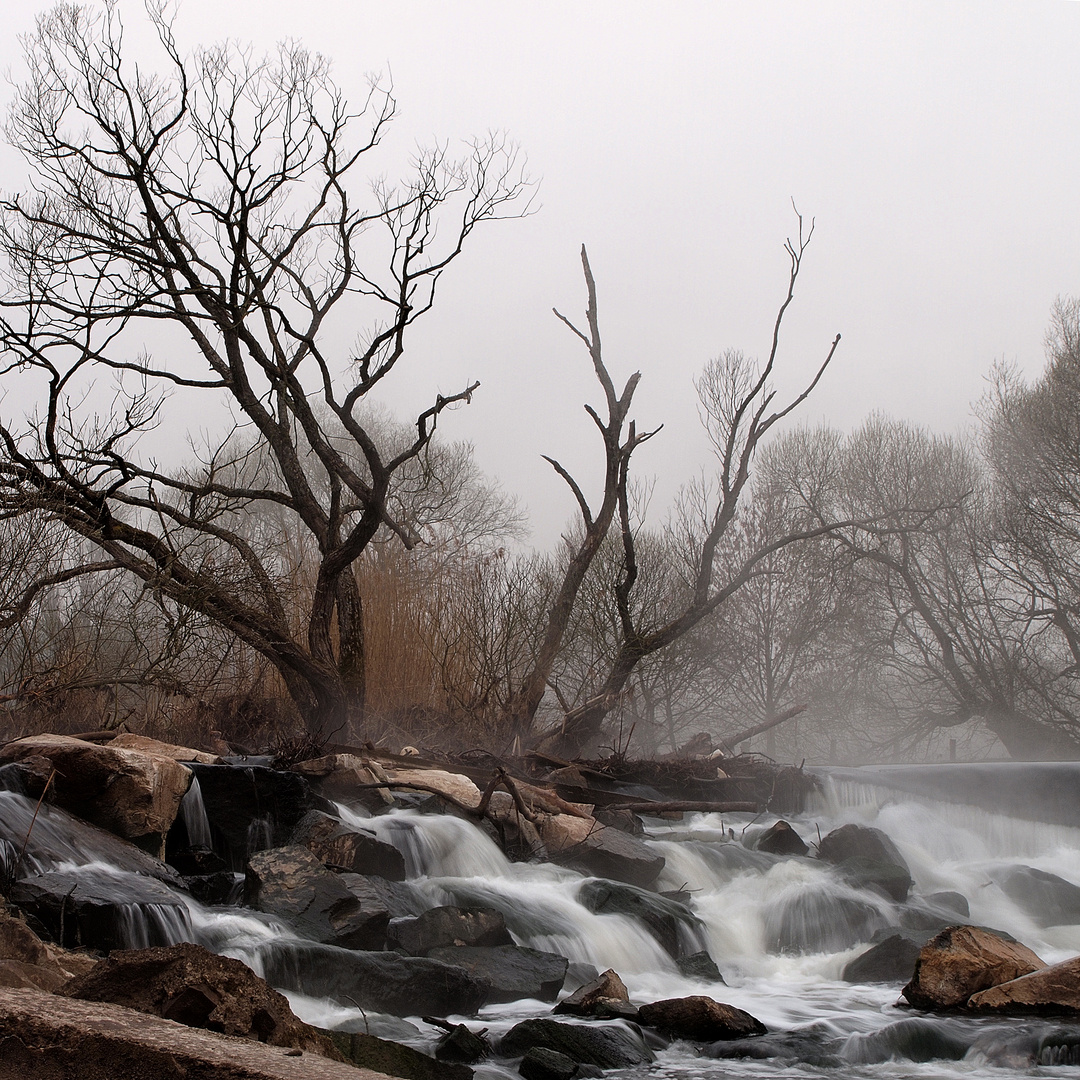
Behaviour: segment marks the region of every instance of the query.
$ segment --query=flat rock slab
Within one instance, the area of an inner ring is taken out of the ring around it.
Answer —
[[[1076,1016],[1080,1013],[1080,957],[1075,957],[1061,963],[1046,967],[1011,981],[1003,983],[975,994],[969,999],[968,1007],[977,1010],[1008,1015]]]
[[[110,1004],[77,1001],[27,989],[0,989],[0,1080],[117,1080],[162,1080],[182,1077],[186,1080],[385,1080],[385,1075],[307,1053],[288,1051],[249,1040],[201,1030]]]

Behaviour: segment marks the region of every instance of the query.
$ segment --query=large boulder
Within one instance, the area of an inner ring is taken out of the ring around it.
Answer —
[[[476,976],[489,982],[491,987],[487,1001],[491,1004],[528,999],[553,1002],[562,988],[568,966],[568,960],[560,955],[510,944],[494,946],[453,946],[433,949],[427,954],[431,959],[463,968]]]
[[[977,1011],[1007,1015],[1080,1016],[1080,957],[1075,957],[1060,963],[1048,966],[1010,981],[998,984],[974,994],[968,999],[968,1007]]]
[[[595,819],[566,814],[542,814],[537,815],[537,830],[549,856],[555,861],[581,870],[589,874],[647,888],[653,884],[665,865],[665,858],[641,840],[621,830],[600,825]]]
[[[553,1013],[601,1018],[620,1017],[637,1020],[637,1009],[630,1001],[626,986],[614,970],[608,969],[593,980],[579,987],[555,1006]]]
[[[286,999],[240,961],[215,954],[200,946],[186,943],[164,948],[114,951],[86,974],[69,982],[61,991],[65,996],[86,1001],[107,1002],[195,1027],[332,1057],[336,1056],[325,1036],[296,1017]]]
[[[16,762],[29,757],[45,757],[57,771],[53,784],[57,804],[74,814],[131,841],[154,855],[163,855],[165,837],[177,815],[181,802],[191,783],[191,769],[170,757],[145,751],[95,744],[67,736],[43,734],[10,742],[0,750],[0,762]]]
[[[499,1045],[499,1052],[506,1057],[522,1057],[534,1047],[541,1047],[562,1053],[575,1062],[594,1066],[601,1069],[625,1068],[653,1061],[655,1056],[639,1035],[618,1021],[600,1025],[560,1022],[544,1018],[535,1018],[523,1021],[512,1028],[504,1035]]]
[[[218,765],[192,763],[190,767],[197,776],[215,847],[228,862],[230,869],[242,872],[249,856],[256,851],[288,844],[299,821],[310,809],[330,806],[313,794],[304,778],[297,773],[272,769],[264,766]]]
[[[487,947],[513,945],[513,939],[507,929],[504,916],[494,909],[450,906],[442,906],[427,910],[415,918],[397,920],[390,929],[390,944],[412,956],[429,956],[434,950],[462,946]]]
[[[55,942],[67,948],[86,947],[104,950],[163,945],[191,936],[188,909],[179,896],[158,881],[134,874],[116,874],[90,867],[81,867],[76,871],[54,872],[32,876],[17,882],[9,889],[8,899],[38,923]]]
[[[628,884],[599,879],[585,881],[578,890],[577,899],[582,905],[594,913],[627,915],[643,923],[664,949],[674,959],[700,951],[704,943],[704,926],[685,904]]]
[[[0,1077],[48,1080],[76,1077],[80,1080],[141,1080],[185,1077],[189,1080],[368,1080],[377,1080],[372,1074],[358,1073],[352,1065],[222,1034],[195,1029],[111,1004],[76,1000],[32,990],[0,990]]]
[[[832,831],[823,838],[818,847],[818,858],[837,866],[845,877],[861,887],[874,886],[899,903],[905,900],[912,884],[909,868],[893,841],[879,829],[849,824]]]
[[[922,947],[933,933],[907,930],[892,932],[847,964],[842,973],[842,980],[852,983],[904,983],[911,978]]]
[[[1080,887],[1054,874],[1027,866],[1013,866],[995,875],[995,880],[1004,893],[1029,915],[1044,926],[1080,923]]]
[[[328,867],[334,870],[381,877],[394,881],[404,881],[406,874],[404,858],[397,848],[378,839],[372,834],[350,828],[334,817],[317,810],[308,812],[299,822],[293,835],[292,843],[309,849]]]
[[[320,943],[359,949],[380,949],[385,943],[389,917],[386,910],[365,908],[338,875],[329,870],[306,848],[292,846],[258,852],[251,856],[246,870],[244,888],[245,902],[256,909],[285,918],[303,937]]]
[[[300,942],[281,941],[263,952],[262,958],[266,981],[282,989],[320,998],[330,998],[345,1006],[400,1016],[474,1014],[486,1001],[491,984],[464,968],[427,958],[409,957],[393,952],[356,951]]]
[[[932,1011],[941,1011],[962,1008],[972,996],[980,991],[1021,977],[1046,966],[1039,957],[1020,943],[1008,940],[994,931],[972,926],[953,926],[938,933],[921,949],[911,980],[902,990],[903,996],[915,1007]]]
[[[639,1022],[672,1037],[698,1042],[711,1042],[736,1039],[765,1034],[768,1028],[747,1012],[705,996],[691,996],[683,998],[667,999],[641,1006],[638,1011]]]
[[[798,834],[787,821],[781,819],[777,821],[756,840],[755,849],[771,854],[783,855],[806,856],[809,852],[809,848]]]

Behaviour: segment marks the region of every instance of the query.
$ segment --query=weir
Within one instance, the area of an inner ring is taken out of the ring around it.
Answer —
[[[1034,764],[820,769],[821,793],[790,823],[810,846],[845,823],[873,826],[890,836],[911,870],[911,895],[902,903],[844,877],[822,859],[769,855],[754,848],[774,816],[695,814],[680,821],[646,819],[646,841],[667,860],[654,892],[618,885],[636,906],[630,914],[595,910],[604,883],[553,863],[511,862],[480,827],[462,818],[399,808],[374,817],[364,810],[336,807],[342,822],[395,846],[405,858],[407,881],[392,884],[408,915],[436,905],[482,906],[500,911],[516,944],[564,956],[572,963],[564,990],[574,990],[595,969],[615,968],[638,1003],[702,993],[745,1010],[766,1023],[769,1035],[705,1048],[704,1057],[677,1043],[658,1052],[663,1076],[822,1077],[1001,1076],[1001,1068],[1050,1069],[1076,1066],[1080,1027],[1071,1023],[926,1016],[897,1006],[899,985],[845,981],[844,969],[882,935],[966,921],[1008,932],[1050,964],[1080,954],[1080,815],[1069,810],[1080,783],[1080,765]],[[430,1050],[437,1033],[419,1020],[382,1017],[361,999],[388,954],[366,954],[302,939],[284,921],[240,907],[202,905],[167,881],[155,881],[148,899],[126,905],[123,944],[193,941],[244,961],[286,993],[301,1018],[321,1026],[378,1033]],[[137,868],[110,866],[107,846],[55,808],[44,807],[16,876],[80,873],[121,900],[149,881]],[[21,847],[35,804],[17,791],[0,792],[0,834],[8,853]],[[528,999],[483,1007],[478,1022],[496,1037],[522,1018],[549,1015],[551,1004]],[[716,963],[724,981],[684,975],[678,960],[705,948]],[[661,933],[662,892],[679,893],[690,911]],[[194,798],[183,816],[189,836],[201,835]],[[1026,887],[1049,876],[1062,883],[1050,894]],[[511,1075],[496,1064],[479,1066],[480,1079]],[[262,821],[251,847],[267,844],[271,826]]]

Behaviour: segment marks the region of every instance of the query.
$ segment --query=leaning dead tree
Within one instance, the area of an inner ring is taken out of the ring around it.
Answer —
[[[409,327],[432,307],[438,282],[478,224],[500,217],[528,189],[514,147],[497,137],[475,143],[458,159],[444,146],[418,153],[403,183],[354,184],[394,115],[394,99],[375,81],[361,109],[351,112],[322,59],[290,43],[265,60],[232,43],[180,54],[164,5],[151,0],[147,7],[166,70],[152,73],[126,57],[118,8],[109,3],[99,15],[66,3],[40,18],[25,47],[29,78],[17,91],[5,131],[31,168],[32,193],[4,197],[0,225],[0,355],[9,404],[32,395],[34,411],[0,421],[0,514],[43,513],[91,542],[101,557],[50,570],[51,579],[120,566],[162,597],[221,626],[270,659],[312,733],[327,733],[364,710],[365,660],[361,598],[352,567],[380,530],[411,546],[417,539],[387,509],[398,471],[424,453],[443,411],[470,398],[477,383],[432,399],[404,444],[386,445],[364,421],[363,402],[401,362]],[[314,541],[319,561],[309,595],[293,597],[272,537],[244,527],[267,505]],[[203,430],[233,423],[228,435],[215,441],[191,440],[199,463],[181,470],[165,466],[177,450],[150,444],[149,433],[179,414]],[[328,344],[330,323],[362,328],[353,355],[342,355]]]
[[[775,367],[784,317],[793,300],[805,250],[813,234],[813,222],[807,230],[799,214],[797,239],[784,244],[789,258],[789,287],[775,319],[768,358],[758,371],[741,353],[730,352],[708,366],[698,385],[708,431],[719,463],[714,492],[700,491],[700,527],[691,542],[689,585],[688,593],[657,623],[642,621],[634,611],[633,596],[639,573],[629,494],[629,454],[620,459],[614,487],[623,552],[622,574],[614,589],[621,633],[610,666],[595,694],[565,714],[560,725],[544,734],[542,742],[570,756],[595,742],[605,718],[617,706],[637,665],[646,657],[673,644],[711,616],[756,574],[767,556],[788,545],[828,533],[838,525],[810,524],[807,528],[793,530],[751,550],[740,552],[731,564],[720,565],[720,547],[734,527],[755,452],[769,431],[801,405],[815,388],[834,357],[841,337],[838,333],[806,388],[785,404],[777,406],[771,380]]]

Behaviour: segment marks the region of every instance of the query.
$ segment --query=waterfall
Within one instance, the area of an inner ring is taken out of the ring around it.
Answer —
[[[181,802],[179,812],[187,833],[189,847],[211,850],[213,846],[210,826],[198,778],[193,776],[191,784]]]

